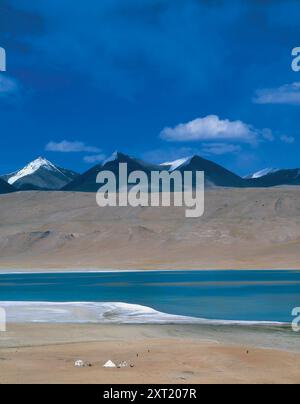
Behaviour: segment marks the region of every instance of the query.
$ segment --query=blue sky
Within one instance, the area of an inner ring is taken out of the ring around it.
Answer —
[[[76,0],[0,0],[0,47],[5,48],[7,56],[7,71],[0,73],[0,172],[5,173],[20,168],[31,160],[41,155],[60,165],[83,172],[116,150],[157,162],[170,161],[196,153],[213,160],[242,175],[267,167],[300,167],[299,151],[300,73],[291,71],[292,49],[300,45],[300,5],[298,0],[223,0]]]

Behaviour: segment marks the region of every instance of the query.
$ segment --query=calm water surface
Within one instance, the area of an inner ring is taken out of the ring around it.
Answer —
[[[148,306],[158,311],[171,314],[211,319],[247,321],[266,321],[291,322],[291,313],[294,307],[300,307],[300,271],[172,271],[168,272],[136,272],[40,274],[22,274],[0,275],[0,301],[32,301],[55,302],[120,302]]]

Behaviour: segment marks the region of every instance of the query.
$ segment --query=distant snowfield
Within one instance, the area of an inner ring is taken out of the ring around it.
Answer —
[[[162,163],[161,166],[166,167],[168,167],[169,171],[171,172],[176,170],[182,167],[183,167],[191,162],[192,158],[193,157],[189,157],[181,159],[171,162]]]
[[[76,323],[123,324],[192,324],[215,325],[269,325],[278,326],[284,324],[273,322],[256,322],[236,321],[210,320],[199,318],[180,316],[162,313],[148,307],[123,303],[108,302],[104,303],[82,302],[57,303],[49,302],[18,302],[10,301],[8,302],[0,302],[0,307],[5,309],[8,323]]]
[[[280,171],[280,169],[271,168],[267,168],[253,174],[253,175],[247,177],[245,178],[249,178],[256,179],[261,178],[270,174],[272,174],[276,173]]]

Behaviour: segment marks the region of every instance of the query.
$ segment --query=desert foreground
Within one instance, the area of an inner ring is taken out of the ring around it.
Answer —
[[[66,325],[29,324],[25,325],[9,325],[8,332],[0,334],[0,383],[69,383],[118,384],[163,383],[179,384],[194,383],[277,383],[300,383],[300,362],[299,335],[288,330],[262,330],[221,327],[188,326],[114,325]],[[117,364],[126,360],[127,367],[119,369],[106,369],[102,367],[110,359]],[[76,368],[74,363],[80,359],[91,366]]]
[[[96,203],[95,194],[52,192],[25,192],[0,196],[0,267],[4,269],[43,269],[47,268],[68,269],[250,269],[286,269],[299,268],[300,256],[300,188],[274,188],[272,189],[226,189],[210,190],[206,192],[205,213],[204,217],[197,219],[186,219],[184,208],[99,208]]]

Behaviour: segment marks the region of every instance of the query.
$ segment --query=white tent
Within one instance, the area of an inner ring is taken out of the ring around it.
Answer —
[[[103,367],[106,368],[115,368],[117,367],[115,363],[113,363],[110,359],[109,361],[105,363]]]
[[[75,367],[84,367],[84,362],[82,360],[79,360],[75,361]]]

